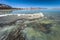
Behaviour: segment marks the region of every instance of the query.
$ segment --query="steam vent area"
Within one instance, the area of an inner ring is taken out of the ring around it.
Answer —
[[[46,9],[42,9],[38,8],[40,9],[36,8],[22,8],[24,9],[20,8],[14,8],[10,6],[4,4],[0,4],[0,40],[60,40],[60,11],[57,12],[57,10],[50,10],[52,9],[48,10]]]

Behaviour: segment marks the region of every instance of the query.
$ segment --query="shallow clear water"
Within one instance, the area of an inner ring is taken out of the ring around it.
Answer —
[[[60,10],[13,10],[11,11],[10,11],[6,12],[8,11],[1,12],[2,14],[29,14],[38,13],[42,12],[43,13],[45,17],[41,19],[31,20],[33,21],[35,22],[33,22],[27,21],[30,23],[25,22],[28,20],[26,20],[22,23],[24,24],[25,23],[27,25],[25,29],[22,30],[23,35],[25,39],[26,40],[60,40]],[[15,25],[7,26],[5,26],[1,28],[0,29],[0,39],[3,37],[5,37],[3,36],[9,34],[12,30],[12,29],[16,29],[14,28],[18,26],[17,25],[20,26],[22,25],[18,25],[18,23],[15,27]],[[42,25],[43,28],[41,28]],[[49,28],[44,28],[47,27]],[[4,13],[4,12],[5,12],[6,13]],[[45,18],[46,17],[48,18]],[[24,26],[24,25],[23,24],[23,26]],[[18,29],[17,28],[17,30],[18,30]],[[13,31],[13,32],[14,32],[15,31]],[[49,31],[49,32],[48,33],[48,31]],[[5,35],[3,35],[3,34],[4,34]],[[12,35],[13,35],[13,34],[12,33]],[[12,38],[11,37],[11,39],[12,39]],[[5,40],[5,39],[4,38],[4,40]]]

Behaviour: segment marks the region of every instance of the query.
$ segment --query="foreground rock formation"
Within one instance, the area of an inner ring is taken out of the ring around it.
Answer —
[[[38,14],[10,14],[0,15],[0,19],[1,23],[0,21],[0,26],[2,26],[6,24],[6,25],[10,25],[15,23],[16,21],[24,19],[27,20],[31,20],[41,18],[45,16],[41,13],[36,13]]]

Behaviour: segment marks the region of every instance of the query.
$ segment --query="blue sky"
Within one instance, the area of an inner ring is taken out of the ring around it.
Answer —
[[[25,8],[30,7],[36,7],[49,8],[60,8],[60,0],[0,0],[0,3],[6,4],[11,6],[14,7],[19,7],[17,8],[23,7],[27,7]]]

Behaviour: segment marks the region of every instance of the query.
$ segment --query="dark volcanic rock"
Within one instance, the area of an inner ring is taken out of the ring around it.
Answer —
[[[0,4],[0,9],[8,9],[13,8],[11,6],[4,4]]]

